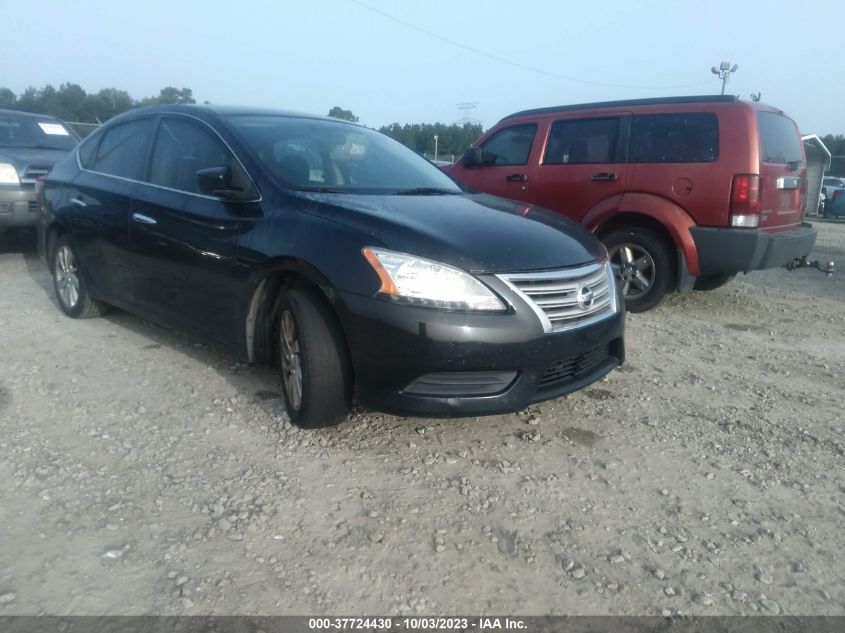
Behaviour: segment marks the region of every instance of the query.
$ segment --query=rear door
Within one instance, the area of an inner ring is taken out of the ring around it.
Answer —
[[[537,123],[523,123],[501,128],[481,144],[483,164],[466,168],[459,161],[451,171],[451,175],[460,182],[475,190],[519,201],[526,200],[526,190],[529,185],[529,157],[537,131]]]
[[[760,200],[762,209],[759,222],[759,229],[777,229],[797,225],[803,220],[804,207],[802,198],[805,193],[806,181],[806,164],[803,146],[797,127],[791,119],[779,113],[766,111],[757,111],[757,122],[760,150]]]
[[[106,131],[95,147],[84,147],[80,155],[83,169],[71,185],[69,201],[73,208],[69,219],[94,295],[101,299],[122,305],[131,304],[134,299],[128,238],[128,226],[132,200],[139,185],[154,127],[154,118],[146,117],[113,126]]]
[[[621,115],[597,117],[564,119],[552,122],[539,168],[535,170],[536,176],[530,183],[527,200],[532,203],[558,211],[578,221],[591,209],[603,201],[626,190],[626,167],[624,157],[624,141],[629,117]]]

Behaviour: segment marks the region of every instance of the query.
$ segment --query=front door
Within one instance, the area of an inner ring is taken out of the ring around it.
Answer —
[[[518,124],[503,128],[495,133],[481,144],[482,156],[482,164],[466,168],[460,161],[452,168],[451,175],[460,182],[475,190],[519,201],[525,201],[530,182],[528,165],[530,152],[537,130],[537,124]]]
[[[236,159],[212,130],[200,122],[181,117],[166,117],[161,120],[153,148],[147,181],[135,199],[130,220],[130,236],[134,254],[134,271],[136,298],[143,311],[160,320],[193,330],[227,344],[235,342],[239,333],[239,289],[243,275],[236,258],[240,236],[253,226],[256,205],[229,202],[200,192],[197,185],[197,170],[227,165],[234,169],[242,169]]]

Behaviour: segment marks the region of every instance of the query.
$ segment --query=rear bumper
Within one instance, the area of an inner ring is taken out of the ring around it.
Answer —
[[[38,215],[34,190],[24,190],[17,188],[8,188],[0,187],[0,227],[28,227],[36,225]]]
[[[701,275],[743,272],[785,266],[795,259],[808,255],[814,247],[816,239],[816,230],[810,223],[803,223],[800,227],[780,232],[767,232],[762,230],[694,227],[690,229],[696,248]]]

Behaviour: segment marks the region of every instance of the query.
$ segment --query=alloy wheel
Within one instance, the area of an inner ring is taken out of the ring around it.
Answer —
[[[79,300],[80,290],[80,285],[77,268],[72,250],[67,245],[62,245],[57,251],[55,259],[55,268],[54,273],[59,297],[66,308],[73,309]]]
[[[290,311],[286,310],[282,314],[280,332],[281,354],[281,371],[288,402],[293,409],[298,411],[302,405],[303,383],[302,368],[299,339],[294,318]]]
[[[640,246],[629,243],[623,243],[612,248],[609,253],[611,263],[618,280],[622,284],[623,294],[626,299],[634,299],[644,295],[651,288],[655,281],[656,269],[652,256]]]

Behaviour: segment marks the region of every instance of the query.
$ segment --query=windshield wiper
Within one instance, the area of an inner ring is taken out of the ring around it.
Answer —
[[[446,189],[430,187],[419,187],[417,188],[412,188],[399,190],[393,193],[393,195],[456,195],[462,192],[460,190],[456,191]]]

